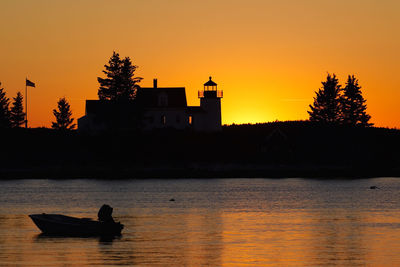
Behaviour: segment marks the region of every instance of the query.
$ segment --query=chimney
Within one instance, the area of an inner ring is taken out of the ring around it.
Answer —
[[[153,79],[153,87],[156,88],[157,88],[157,79]]]

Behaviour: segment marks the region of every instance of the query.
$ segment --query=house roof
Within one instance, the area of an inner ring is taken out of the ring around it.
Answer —
[[[187,107],[186,95],[184,87],[161,87],[153,88],[155,87],[145,88],[138,88],[137,95],[137,99],[143,107],[148,108],[154,108],[160,106],[159,99],[160,95],[164,95],[167,96],[167,103],[165,107],[174,108],[180,108]]]
[[[130,112],[135,110],[136,106],[133,102],[118,102],[106,100],[86,100],[86,114],[107,115],[113,114],[116,112]]]
[[[217,86],[217,85],[213,80],[212,82],[212,78],[210,75],[209,79],[210,80],[205,83],[204,82],[204,86]]]
[[[136,99],[133,101],[126,101],[92,100],[86,100],[86,114],[88,115],[92,114],[105,119],[111,119],[114,117],[119,117],[124,114],[133,114],[137,113],[137,109],[140,108],[155,110],[160,109],[175,109],[186,110],[187,106],[185,87],[166,87],[162,88],[158,87],[153,88],[140,88],[137,90]],[[192,107],[190,113],[203,111],[198,107]]]

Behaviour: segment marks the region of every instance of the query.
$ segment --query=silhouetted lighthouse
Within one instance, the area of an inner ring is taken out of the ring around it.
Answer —
[[[206,112],[203,116],[203,121],[202,130],[207,131],[221,131],[221,99],[223,96],[223,91],[217,89],[217,84],[213,81],[211,75],[208,80],[204,85],[204,90],[199,91],[200,107]]]
[[[78,119],[78,127],[79,131],[94,133],[99,133],[115,129],[136,129],[140,126],[142,131],[150,131],[154,129],[161,129],[166,128],[182,130],[188,129],[201,132],[213,132],[222,130],[221,123],[221,99],[223,96],[223,92],[217,89],[217,85],[211,78],[204,85],[204,89],[199,91],[200,106],[187,106],[185,87],[159,87],[157,83],[157,79],[153,79],[153,87],[139,87],[136,94],[136,104],[130,101],[124,102],[125,101],[118,102],[102,100],[87,100],[85,116]],[[129,122],[132,124],[126,124],[124,118],[129,114],[133,114],[137,111],[139,105],[143,114],[140,122]]]

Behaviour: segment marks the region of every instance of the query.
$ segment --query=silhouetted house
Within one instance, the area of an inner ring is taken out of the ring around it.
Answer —
[[[80,131],[93,132],[99,132],[115,128],[122,129],[129,129],[138,124],[142,130],[148,130],[166,128],[181,129],[192,129],[196,131],[204,131],[209,132],[221,130],[221,105],[222,91],[217,89],[217,85],[211,78],[204,84],[204,88],[197,93],[200,99],[200,106],[187,106],[185,87],[158,87],[156,78],[153,82],[153,87],[147,88],[138,88],[135,102],[118,102],[99,100],[86,100],[85,116],[78,119],[78,128]]]
[[[261,153],[266,161],[276,163],[283,162],[287,162],[293,158],[293,152],[287,135],[278,128],[276,128],[263,140],[259,146]]]

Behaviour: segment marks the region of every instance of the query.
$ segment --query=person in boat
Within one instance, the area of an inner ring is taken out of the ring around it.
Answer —
[[[98,219],[100,222],[109,223],[115,223],[115,222],[112,216],[113,208],[110,206],[106,204],[104,204],[99,210],[98,215]]]

